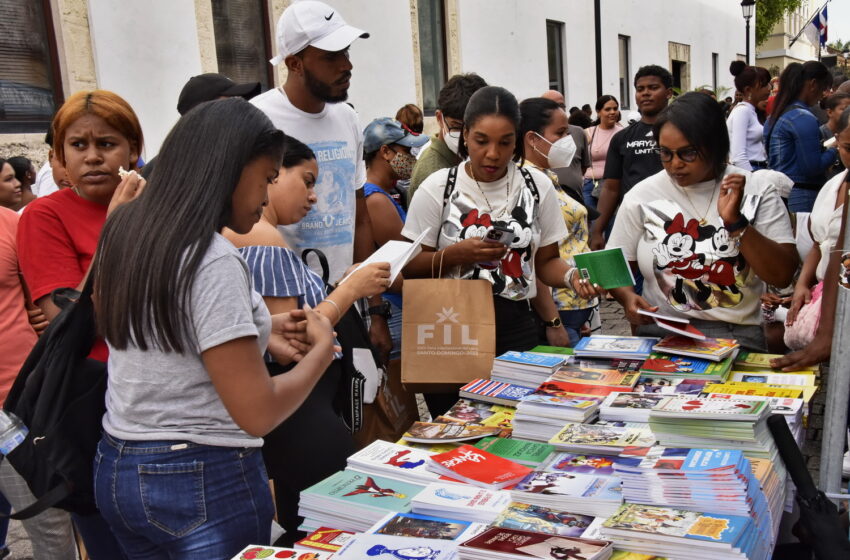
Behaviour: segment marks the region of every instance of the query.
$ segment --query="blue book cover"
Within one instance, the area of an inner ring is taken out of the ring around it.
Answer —
[[[742,451],[738,450],[695,449],[691,449],[688,453],[681,467],[681,471],[702,471],[718,469],[734,465],[741,465],[743,457]]]
[[[662,535],[727,544],[732,547],[738,546],[752,528],[753,522],[749,517],[710,514],[664,507],[634,504],[625,504],[603,524],[603,537],[606,528]]]
[[[483,379],[477,379],[461,387],[459,391],[461,394],[468,393],[469,398],[478,398],[487,397],[513,401],[517,402],[525,396],[534,392],[534,388],[508,383]]]
[[[334,559],[345,560],[361,560],[373,557],[380,559],[394,560],[399,559],[446,560],[455,560],[457,556],[457,544],[451,541],[372,534],[357,534],[349,541],[334,555]]]
[[[610,355],[613,357],[619,357],[625,355],[633,356],[637,357],[641,356],[645,357],[651,353],[653,345],[657,344],[657,339],[653,338],[624,336],[624,337],[600,335],[595,335],[583,338],[575,345],[574,350],[575,354],[586,353],[590,353],[598,355]]]
[[[555,356],[526,352],[510,351],[496,357],[496,361],[506,362],[519,365],[553,369],[559,366],[564,362],[564,358]]]
[[[618,464],[630,466],[637,466],[643,460],[639,457],[626,457],[562,452],[554,455],[542,468],[547,471],[554,471],[572,473],[579,473],[609,476],[614,474],[614,465]]]
[[[469,521],[458,520],[413,513],[399,513],[383,521],[377,529],[373,528],[368,532],[376,534],[389,535],[406,537],[451,540],[457,540],[473,523]]]

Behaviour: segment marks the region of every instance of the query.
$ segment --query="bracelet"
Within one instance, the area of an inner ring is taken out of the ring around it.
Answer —
[[[332,300],[328,298],[327,298],[322,301],[330,304],[335,308],[337,315],[336,321],[333,323],[336,324],[341,318],[341,311],[337,303]]]

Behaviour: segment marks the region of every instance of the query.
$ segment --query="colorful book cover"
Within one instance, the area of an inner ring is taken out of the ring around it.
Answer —
[[[433,420],[438,423],[473,424],[510,429],[515,411],[514,407],[474,400],[465,398],[461,398],[444,414]]]
[[[388,515],[369,530],[370,533],[407,537],[448,540],[457,540],[473,523],[469,521],[457,520],[412,513],[399,513]]]
[[[580,537],[592,522],[595,517],[560,511],[542,506],[513,502],[499,516],[491,525],[498,527],[573,537]]]
[[[340,547],[348,541],[356,533],[325,527],[321,527],[295,543],[295,547],[326,551],[330,553],[338,551]]]
[[[802,410],[804,403],[803,399],[795,398],[765,397],[746,395],[733,395],[721,393],[707,393],[700,395],[707,398],[712,399],[732,400],[736,399],[749,400],[766,400],[772,413],[793,416],[797,414]]]
[[[474,550],[477,557],[481,557],[488,552],[514,555],[519,558],[527,557],[531,558],[548,559],[557,558],[559,554],[564,558],[570,558],[565,554],[569,554],[574,558],[594,558],[607,548],[611,546],[611,542],[571,537],[555,536],[549,534],[494,527],[460,545],[460,550],[469,549],[471,554]],[[557,555],[553,557],[553,550]]]
[[[625,550],[615,550],[609,560],[667,560],[667,558],[659,556],[638,553]]]
[[[600,397],[604,397],[611,393],[630,389],[631,387],[597,385],[566,381],[558,381],[554,380],[542,383],[536,392],[540,391],[548,395],[568,396],[571,395],[587,395]],[[637,374],[634,374],[633,380],[637,381]]]
[[[817,387],[816,376],[812,373],[780,373],[766,372],[744,371],[736,371],[732,370],[729,381],[735,382],[754,383],[760,383],[776,385],[801,386]]]
[[[758,353],[744,350],[739,353],[734,362],[735,369],[745,369],[768,370],[779,371],[773,369],[770,364],[771,360],[784,357],[780,354],[774,354]],[[801,368],[801,371],[814,372],[818,372],[818,366],[814,365],[805,368]]]
[[[769,408],[766,400],[757,401],[745,400],[729,400],[709,399],[702,397],[693,397],[671,396],[661,401],[657,406],[653,408],[652,414],[675,414],[684,417],[691,417],[698,418],[702,416],[707,417],[746,419],[758,420]]]
[[[721,384],[708,384],[704,387],[703,392],[708,393],[712,393],[737,394],[755,396],[787,398],[798,398],[805,397],[804,391],[804,387],[790,387],[784,386],[774,387],[766,384],[733,382],[729,382]]]
[[[644,375],[687,377],[699,378],[704,376],[722,380],[729,372],[732,364],[731,357],[717,362],[692,357],[675,355],[657,352],[653,352],[640,368],[640,372]]]
[[[643,309],[637,309],[638,314],[651,317],[658,326],[673,333],[684,336],[700,340],[707,339],[706,335],[690,324],[690,320],[685,318],[670,316],[648,311]]]
[[[614,464],[621,464],[635,466],[641,463],[641,457],[625,457],[605,455],[584,454],[567,452],[554,454],[546,464],[541,467],[543,471],[554,471],[570,473],[592,474],[603,476],[609,476],[614,474]]]
[[[631,269],[626,261],[621,248],[612,248],[572,255],[582,278],[600,286],[606,290],[620,287],[631,286],[635,284]]]
[[[650,410],[660,402],[666,398],[664,395],[655,393],[610,393],[601,404],[601,408],[644,410]]]
[[[576,384],[570,384],[565,382],[553,381],[546,381],[536,388],[534,392],[528,395],[521,400],[521,404],[541,404],[579,409],[586,409],[596,407],[604,395],[599,395],[579,394],[568,389],[576,387]]]
[[[534,466],[538,465],[549,457],[554,450],[554,447],[548,444],[534,441],[529,441],[520,439],[488,437],[476,442],[475,447],[489,452],[498,456],[521,464]]]
[[[249,545],[231,560],[289,559],[290,560],[326,560],[333,557],[333,552],[311,551],[298,550],[290,548],[285,548],[266,546]]]
[[[632,389],[638,378],[642,360],[614,359],[602,359],[580,358],[562,366],[551,375],[550,380],[604,386],[609,386],[624,389]]]
[[[660,352],[681,355],[696,355],[714,361],[719,361],[731,353],[734,349],[740,346],[734,339],[708,338],[704,340],[698,340],[691,338],[678,335],[672,335],[665,338],[653,346],[653,350]]]
[[[648,429],[638,429],[595,424],[595,425],[575,423],[567,423],[564,428],[548,442],[554,445],[567,446],[573,445],[586,446],[600,446],[616,448],[621,447],[651,447],[655,442],[655,438]]]
[[[380,440],[376,440],[366,447],[349,457],[348,463],[353,469],[366,471],[370,472],[377,468],[386,471],[398,471],[399,476],[403,478],[412,474],[426,478],[434,478],[432,474],[427,470],[426,463],[431,454],[427,452]]]
[[[462,445],[458,449],[445,453],[433,455],[429,459],[429,468],[443,475],[472,483],[478,483],[488,486],[501,487],[510,484],[528,474],[533,469],[469,445]]]
[[[672,378],[663,378],[643,375],[639,379],[634,388],[634,392],[664,394],[700,394],[709,382],[707,379],[696,379],[688,378],[684,379]]]
[[[505,508],[511,501],[510,493],[506,491],[493,491],[466,484],[446,483],[439,482],[430,484],[423,489],[415,498],[417,512],[424,506],[431,510],[470,510],[496,514]]]
[[[589,352],[601,355],[611,353],[619,355],[624,354],[630,354],[637,358],[647,356],[652,350],[652,346],[658,342],[658,339],[653,338],[621,336],[593,335],[592,336],[583,338],[575,345],[574,350],[576,354],[583,352]]]
[[[459,394],[467,398],[484,400],[497,399],[501,401],[516,403],[523,397],[533,392],[535,388],[513,384],[484,379],[477,379],[460,388]]]
[[[544,369],[553,370],[563,363],[564,358],[529,352],[509,351],[496,357],[494,361],[495,364],[502,363],[534,369]]]
[[[415,559],[432,560],[457,560],[457,544],[453,541],[449,541],[437,539],[426,539],[377,534],[358,534],[334,555],[334,560],[362,560],[373,557],[379,560]]]
[[[663,507],[633,504],[625,504],[603,524],[602,534],[606,535],[606,529],[613,529],[625,531],[654,534],[728,544],[733,547],[749,528],[751,519],[744,517],[708,514]]]
[[[495,435],[501,430],[497,427],[483,426],[468,424],[456,424],[433,422],[416,422],[404,433],[403,438],[408,441],[424,443],[433,442],[457,442]]]
[[[517,501],[522,501],[521,493],[568,496],[574,498],[584,498],[609,501],[618,501],[622,500],[621,480],[612,477],[583,474],[574,474],[563,472],[533,471],[520,481],[513,489],[514,495]]]
[[[538,345],[529,351],[540,354],[563,356],[567,357],[573,355],[573,348],[566,347],[562,347],[543,345]]]
[[[347,503],[356,506],[363,506],[401,512],[409,511],[411,499],[425,487],[391,478],[364,474],[356,471],[345,470],[336,473],[303,491],[301,495],[315,495],[319,498],[330,498],[340,503],[343,508]]]

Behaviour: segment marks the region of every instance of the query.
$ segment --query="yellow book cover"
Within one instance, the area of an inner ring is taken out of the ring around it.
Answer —
[[[803,394],[803,387],[776,387],[766,384],[730,382],[723,384],[710,384],[705,386],[702,392],[709,393],[738,394],[770,397],[793,398],[801,398]]]
[[[734,364],[734,369],[762,370],[772,371],[778,373],[779,371],[771,368],[770,361],[777,358],[784,357],[780,354],[770,354],[745,351],[741,351],[736,358]],[[818,371],[818,366],[814,365],[807,368],[803,368],[803,371],[810,373]]]

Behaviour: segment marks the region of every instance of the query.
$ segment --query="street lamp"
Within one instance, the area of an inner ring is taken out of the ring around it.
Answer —
[[[742,9],[743,16],[746,23],[746,63],[750,66],[750,19],[753,17],[755,9],[755,0],[742,0],[740,4]]]

